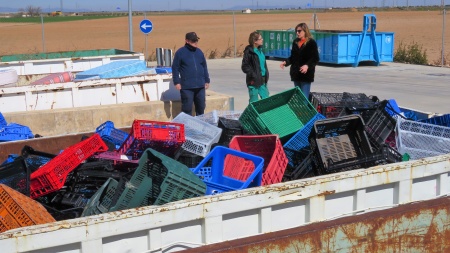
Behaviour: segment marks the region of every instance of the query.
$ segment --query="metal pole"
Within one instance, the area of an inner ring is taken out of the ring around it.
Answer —
[[[444,61],[445,43],[444,45],[445,26],[446,10],[447,9],[443,8],[443,20],[442,37],[442,42],[441,59],[441,66],[444,66]]]
[[[41,19],[42,35],[42,40],[43,50],[44,54],[46,52],[45,43],[45,38],[44,27],[43,16],[41,13],[40,17],[41,15]]]
[[[233,10],[233,24],[234,40],[234,56],[236,59],[236,32],[235,17],[235,13]]]
[[[145,61],[147,62],[148,53],[147,48],[147,44],[148,34],[145,34]],[[144,13],[144,19],[146,19],[146,13]]]
[[[129,45],[130,51],[133,51],[133,47],[132,26],[132,0],[128,0],[128,13],[129,19],[128,17],[129,27]]]
[[[314,11],[313,16],[313,27],[315,31],[316,29],[316,17],[317,19],[316,14]]]

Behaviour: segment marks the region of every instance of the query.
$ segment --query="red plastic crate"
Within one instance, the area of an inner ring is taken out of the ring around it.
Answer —
[[[168,156],[174,156],[179,147],[185,142],[185,135],[184,124],[177,123],[142,120],[134,120],[133,122],[131,131],[129,135],[118,151],[121,154],[131,155],[135,159],[139,159],[143,151],[149,148],[151,148]]]
[[[43,224],[56,221],[47,211],[42,205],[37,202],[5,185],[0,184],[0,233],[4,232],[11,229],[39,224]]]
[[[98,134],[95,134],[89,138],[66,149],[60,154],[31,174],[30,188],[31,196],[34,199],[47,194],[53,192],[62,188],[65,182],[67,175],[77,167],[77,166],[97,152],[103,152],[109,149]]]
[[[281,182],[283,176],[288,162],[286,155],[278,135],[257,135],[253,136],[234,136],[229,145],[229,148],[264,158],[264,163],[262,181],[262,185],[267,185]],[[235,168],[239,168],[240,164],[245,163],[244,160],[240,161],[236,159],[231,160],[227,157],[225,161],[224,175],[241,180],[245,180],[254,171],[246,163],[241,170]]]

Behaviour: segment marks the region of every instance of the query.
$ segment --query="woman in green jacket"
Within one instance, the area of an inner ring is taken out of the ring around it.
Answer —
[[[244,51],[241,68],[246,75],[246,82],[248,90],[250,103],[269,96],[269,92],[267,86],[269,78],[269,73],[266,62],[265,56],[262,50],[263,39],[260,33],[256,32],[252,32],[249,36],[249,45],[247,45]]]

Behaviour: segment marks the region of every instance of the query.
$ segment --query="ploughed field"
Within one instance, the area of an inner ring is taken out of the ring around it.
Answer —
[[[0,55],[25,54],[42,52],[45,44],[46,52],[69,51],[113,48],[130,50],[128,16],[115,18],[48,23],[44,23],[44,44],[42,37],[42,25],[30,23],[0,23]],[[149,59],[154,59],[155,51],[157,47],[176,49],[184,44],[184,36],[186,32],[195,31],[201,39],[199,45],[207,57],[220,58],[234,55],[234,44],[233,14],[229,12],[220,12],[216,14],[178,15],[159,13],[148,13],[145,17],[153,22],[153,30],[147,37],[140,31],[138,25],[145,16],[133,16],[133,51],[146,53]],[[390,11],[378,12],[374,11],[377,18],[377,31],[395,32],[395,49],[402,43],[408,45],[415,42],[425,49],[430,63],[440,61],[441,54],[443,17],[441,11]],[[240,56],[247,42],[249,33],[255,30],[284,29],[294,28],[299,22],[305,22],[313,28],[312,13],[271,13],[271,12],[244,14],[237,12],[234,16],[234,21],[236,29],[236,54]],[[361,31],[363,24],[363,15],[368,12],[357,11],[353,12],[326,12],[317,14],[318,24],[321,30]],[[446,17],[445,51],[445,57],[450,60],[450,17]]]

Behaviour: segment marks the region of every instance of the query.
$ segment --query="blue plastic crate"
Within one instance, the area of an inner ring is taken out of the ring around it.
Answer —
[[[325,118],[326,117],[319,113],[317,113],[314,117],[305,124],[304,127],[299,130],[294,136],[285,143],[283,147],[284,149],[289,162],[288,162],[290,166],[296,166],[294,159],[295,151],[297,151],[301,149],[310,145],[308,139],[309,136],[316,120],[325,119]]]
[[[5,118],[4,117],[0,111],[0,128],[6,127],[7,126],[7,122]]]
[[[211,181],[211,167],[203,167],[198,170],[197,171],[196,175],[205,182],[210,181]],[[194,172],[197,169],[195,168],[190,168],[190,170]]]
[[[0,165],[1,166],[12,162],[18,157],[20,156],[16,154],[11,154],[9,155],[8,155],[7,159],[1,164]]]
[[[206,195],[212,195],[225,192],[249,188],[261,185],[264,162],[263,158],[235,150],[220,146],[217,146],[207,155],[193,171],[197,176],[207,170],[206,164],[211,161],[211,178],[208,180],[203,180],[207,186]],[[233,164],[233,160],[237,159],[243,160],[241,164],[243,164],[250,160],[254,167],[253,173],[245,181],[237,180],[223,175],[223,173],[227,164]]]
[[[10,123],[9,125],[0,129],[0,142],[5,141],[11,141],[29,139],[34,138],[34,136],[31,131],[29,127],[14,123]]]
[[[101,138],[106,140],[112,143],[116,146],[116,149],[120,148],[120,147],[126,139],[127,138],[129,134],[124,131],[117,129],[114,127],[114,123],[110,121],[107,121],[102,124],[96,128],[96,133],[98,133],[101,137]]]
[[[450,114],[445,114],[445,115],[433,117],[432,118],[419,120],[419,122],[422,122],[436,125],[450,127]]]
[[[391,117],[392,116],[400,115],[401,111],[395,99],[389,99],[385,109]]]

